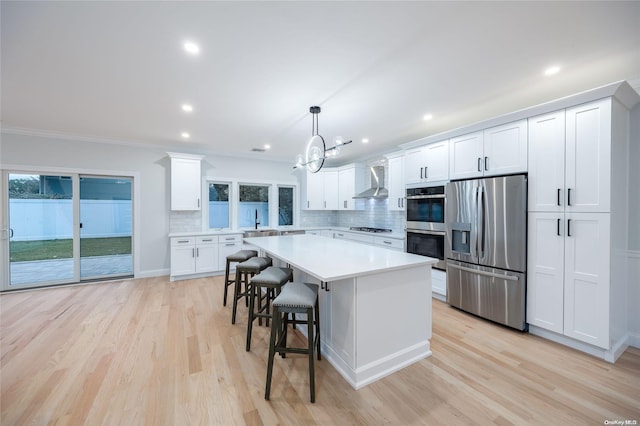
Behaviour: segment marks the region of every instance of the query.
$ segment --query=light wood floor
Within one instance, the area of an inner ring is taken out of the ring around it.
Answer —
[[[613,365],[531,335],[515,332],[465,314],[434,300],[432,356],[360,390],[354,391],[326,360],[316,363],[317,401],[309,404],[306,358],[290,355],[286,359],[276,358],[270,403],[264,400],[264,390],[268,334],[266,327],[255,327],[251,352],[245,352],[246,308],[242,307],[237,325],[230,325],[230,307],[222,307],[222,277],[168,283],[167,277],[31,291],[0,295],[1,321],[1,425],[98,425],[321,424],[384,424],[405,425],[428,424],[604,424],[605,420],[640,420],[640,349],[630,349]]]

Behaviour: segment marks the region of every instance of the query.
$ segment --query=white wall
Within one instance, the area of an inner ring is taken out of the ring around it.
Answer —
[[[129,172],[139,173],[140,194],[137,194],[140,202],[140,228],[136,234],[140,241],[140,276],[149,276],[169,274],[170,256],[168,235],[170,226],[170,160],[165,150],[139,146],[132,146],[26,135],[8,134],[2,133],[0,141],[0,168],[5,169],[9,166],[22,166],[43,169],[47,167],[75,170],[91,170],[96,173],[103,171],[113,172],[118,171],[125,175]],[[210,156],[203,158],[203,176],[272,180],[293,183],[297,182],[289,164],[279,162]]]

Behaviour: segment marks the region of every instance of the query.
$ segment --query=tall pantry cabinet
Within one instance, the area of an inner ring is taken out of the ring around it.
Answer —
[[[627,346],[627,317],[628,273],[627,260],[628,240],[627,233],[629,216],[628,189],[629,110],[614,96],[530,118],[528,122],[529,136],[528,242],[527,319],[532,333],[553,338],[554,332],[559,339],[570,338],[575,346],[613,362]]]

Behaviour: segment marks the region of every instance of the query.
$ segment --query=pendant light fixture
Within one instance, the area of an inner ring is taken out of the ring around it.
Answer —
[[[311,106],[309,110],[312,115],[312,135],[306,147],[305,156],[298,154],[295,168],[301,168],[305,167],[309,172],[314,173],[318,172],[324,164],[324,160],[329,157],[336,157],[340,151],[341,146],[351,143],[353,141],[344,141],[341,137],[337,137],[333,147],[327,148],[323,137],[319,134],[318,125],[318,115],[321,111],[320,106]]]

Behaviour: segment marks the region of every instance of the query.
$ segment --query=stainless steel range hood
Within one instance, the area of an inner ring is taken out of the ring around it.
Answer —
[[[371,180],[371,188],[353,197],[355,199],[372,198],[377,199],[381,199],[388,198],[388,190],[384,186],[385,174],[385,170],[384,166],[370,166]]]

